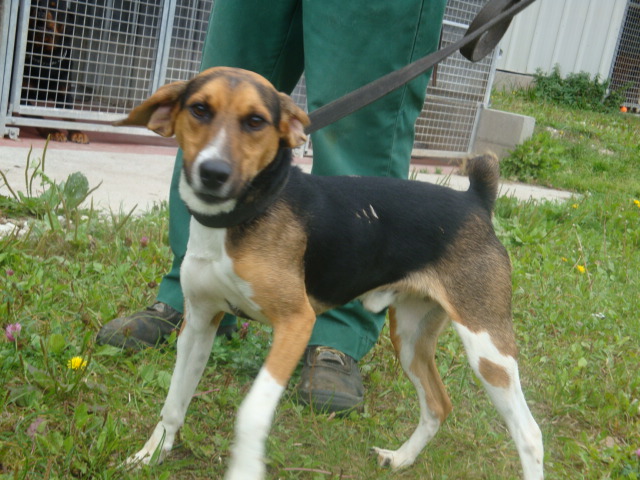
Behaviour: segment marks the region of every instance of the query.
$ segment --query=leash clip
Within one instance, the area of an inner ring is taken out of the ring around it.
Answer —
[[[476,39],[465,45],[459,50],[462,55],[471,62],[477,62],[485,57],[493,51],[503,37],[510,25],[513,17],[509,16],[499,23],[489,29]],[[492,19],[495,18],[521,1],[519,0],[491,0],[484,6],[476,16],[466,31],[465,36],[468,36],[486,24]]]

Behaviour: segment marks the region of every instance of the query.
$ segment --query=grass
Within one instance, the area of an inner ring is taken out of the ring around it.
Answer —
[[[168,386],[174,358],[175,336],[165,348],[130,354],[93,343],[100,325],[115,317],[138,310],[152,302],[163,273],[170,266],[165,205],[138,217],[123,214],[102,216],[88,210],[55,223],[47,206],[24,235],[0,238],[0,317],[3,327],[17,322],[23,326],[15,341],[0,339],[0,479],[136,478],[145,479],[193,479],[221,477],[228,455],[236,409],[260,366],[271,340],[268,329],[251,324],[246,338],[217,343],[173,453],[163,465],[130,473],[119,466],[144,443],[155,423]],[[544,434],[547,479],[639,479],[640,459],[635,452],[640,446],[640,302],[640,201],[637,139],[640,133],[638,117],[616,113],[588,112],[553,105],[522,95],[495,94],[493,107],[536,116],[537,122],[535,137],[504,163],[505,175],[573,191],[581,195],[566,204],[522,202],[504,198],[497,202],[495,225],[513,260],[514,319],[519,345],[523,390]],[[455,410],[413,467],[397,473],[378,467],[369,452],[370,446],[398,447],[417,423],[418,408],[411,385],[402,375],[386,331],[361,365],[367,389],[365,413],[341,419],[315,414],[294,403],[290,388],[278,409],[268,447],[269,479],[508,479],[520,477],[520,464],[511,439],[466,363],[460,342],[449,328],[441,338],[436,358]],[[17,216],[23,202],[4,198],[0,207],[6,216]],[[77,356],[87,361],[86,368],[70,369],[67,362]]]

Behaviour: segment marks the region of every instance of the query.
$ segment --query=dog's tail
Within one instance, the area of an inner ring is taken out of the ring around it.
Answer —
[[[493,210],[494,204],[497,197],[499,185],[499,159],[493,154],[486,154],[484,155],[471,158],[466,161],[465,169],[469,177],[470,183],[469,192],[475,194],[479,199],[484,207],[490,212]]]

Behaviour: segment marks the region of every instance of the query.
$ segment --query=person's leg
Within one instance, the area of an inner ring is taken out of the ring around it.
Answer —
[[[313,110],[369,82],[401,67],[435,50],[438,44],[445,4],[445,0],[414,0],[406,2],[371,1],[365,2],[348,2],[334,0],[322,2],[303,1],[305,64],[309,111]],[[410,83],[372,104],[332,125],[327,126],[312,136],[313,154],[313,173],[320,175],[357,175],[407,177],[414,137],[414,124],[421,111],[430,74],[424,74]],[[319,316],[310,344],[329,346],[348,354],[357,361],[374,346],[384,322],[384,314],[375,315],[364,310],[359,302],[353,302]]]
[[[183,312],[184,300],[180,283],[180,269],[186,250],[189,234],[190,215],[179,195],[178,187],[182,168],[182,153],[179,149],[175,162],[169,192],[169,242],[173,255],[172,268],[163,278],[158,289],[157,301],[168,305],[178,312]]]

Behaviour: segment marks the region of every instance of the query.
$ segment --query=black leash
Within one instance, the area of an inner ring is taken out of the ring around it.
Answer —
[[[309,115],[311,122],[304,132],[309,134],[337,121],[350,114],[368,105],[412,80],[459,50],[464,57],[473,62],[479,61],[492,51],[506,32],[514,16],[536,0],[490,0],[478,14],[469,27],[464,37],[457,42],[424,57],[400,69],[390,73],[313,111]]]

